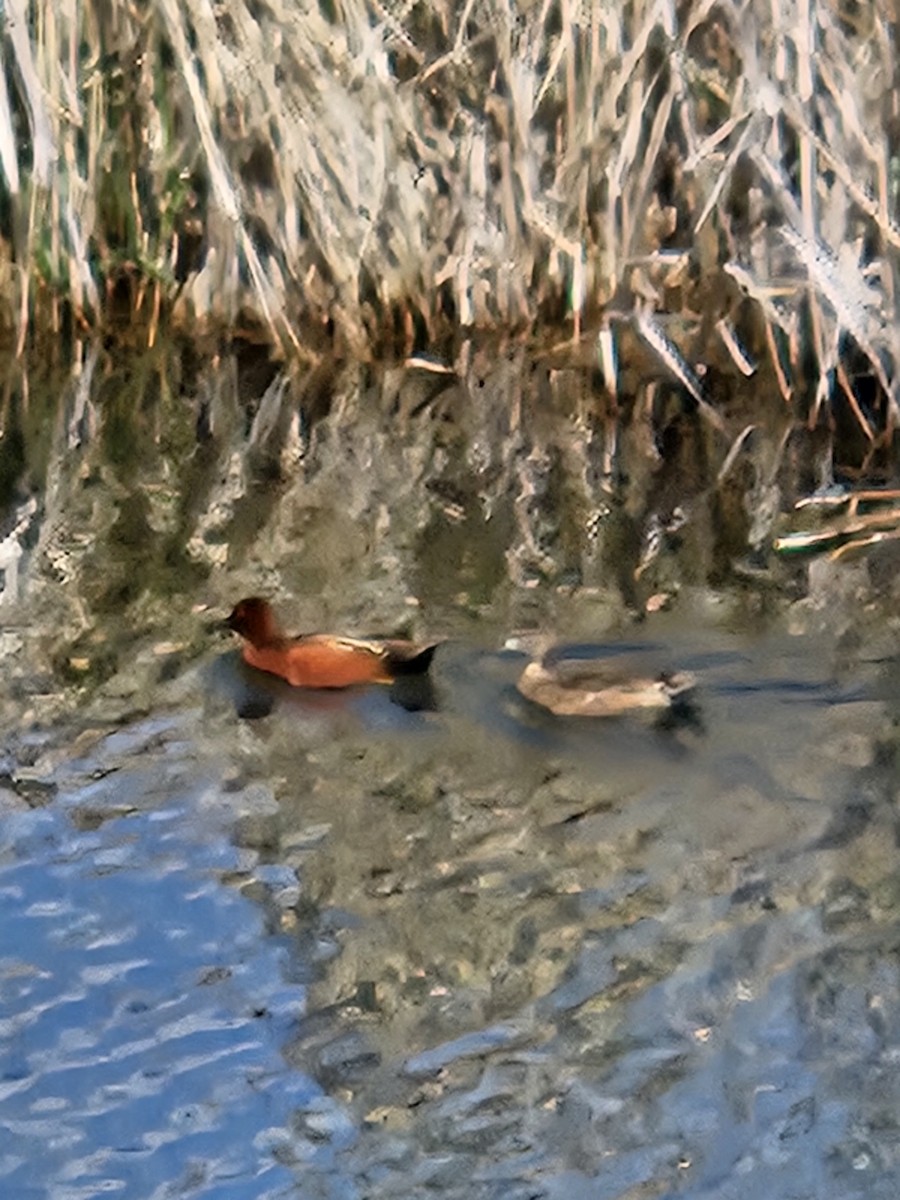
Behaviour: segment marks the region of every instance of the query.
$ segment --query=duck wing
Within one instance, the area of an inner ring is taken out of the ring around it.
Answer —
[[[357,638],[345,636],[309,635],[304,642],[320,638],[335,647],[340,646],[347,654],[369,655],[382,664],[391,676],[424,674],[429,668],[438,643],[420,644],[405,639]]]

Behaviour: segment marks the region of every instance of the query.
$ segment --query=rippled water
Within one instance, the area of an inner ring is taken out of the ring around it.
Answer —
[[[447,645],[436,666],[437,711],[407,712],[383,688],[339,696],[300,695],[274,686],[267,717],[238,718],[234,699],[267,681],[244,678],[230,651],[214,657],[189,680],[177,710],[109,732],[85,726],[72,742],[21,743],[3,814],[0,1026],[4,1039],[0,1173],[7,1196],[87,1196],[468,1195],[485,1196],[887,1196],[896,1181],[900,993],[893,787],[876,748],[883,706],[833,679],[802,639],[752,645],[720,634],[701,648],[688,630],[674,643],[679,662],[704,672],[695,719],[670,729],[640,723],[559,721],[520,702],[510,686],[522,659]]]
[[[248,856],[228,843],[221,813],[213,813],[222,782],[192,759],[189,718],[146,722],[101,739],[82,760],[66,761],[43,777],[59,789],[45,808],[4,803],[0,881],[4,918],[0,928],[0,1027],[3,1036],[1,1168],[3,1194],[11,1197],[123,1195],[276,1196],[292,1194],[288,1129],[296,1106],[331,1108],[314,1081],[285,1071],[280,1048],[304,1002],[303,988],[285,979],[285,949],[266,937],[259,909],[223,881],[248,870]]]
[[[34,606],[8,604],[3,647],[9,684],[0,775],[0,1195],[23,1200],[47,1196],[380,1198],[431,1195],[479,1200],[661,1197],[894,1198],[900,1178],[900,895],[895,750],[898,703],[888,608],[850,640],[827,619],[829,591],[751,622],[741,598],[685,586],[673,610],[605,635],[577,591],[489,586],[463,555],[461,563],[427,566],[427,617],[454,635],[436,653],[432,691],[372,688],[340,694],[299,693],[246,670],[204,611],[188,611],[200,587],[191,577],[163,620],[102,592],[109,634],[67,641],[63,668],[48,666],[47,596],[76,597],[72,579],[33,589]],[[569,630],[584,654],[620,652],[700,676],[695,705],[671,722],[560,720],[526,703],[513,687],[524,657],[501,648],[516,611]],[[247,590],[260,562],[222,564],[207,587],[223,597]],[[357,585],[369,602],[397,607],[397,591],[380,594],[382,563],[366,559]],[[78,690],[82,660],[103,665],[99,682]],[[414,578],[427,554],[394,569]]]

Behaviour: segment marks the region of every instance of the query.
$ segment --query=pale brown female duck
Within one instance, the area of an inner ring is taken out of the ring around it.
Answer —
[[[525,698],[560,716],[612,717],[642,710],[665,709],[686,696],[696,685],[696,678],[689,672],[664,672],[654,676],[631,673],[624,664],[609,659],[591,660],[576,658],[554,659],[552,655],[539,661],[533,661],[526,666],[517,683],[518,690]]]

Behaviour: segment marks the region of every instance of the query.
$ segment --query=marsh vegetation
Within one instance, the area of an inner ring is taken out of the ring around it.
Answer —
[[[6,71],[0,97],[4,324],[20,350],[63,332],[63,345],[92,330],[151,345],[161,324],[200,333],[251,332],[297,362],[334,352],[365,357],[438,349],[453,363],[461,330],[541,336],[597,367],[597,404],[639,402],[659,377],[673,379],[698,403],[727,409],[734,387],[750,381],[760,404],[780,403],[812,426],[831,423],[842,437],[840,462],[856,474],[885,471],[895,414],[898,163],[896,14],[887,2],[661,4],[461,2],[390,7],[354,0],[331,5],[151,0],[140,4],[11,5],[2,32]]]

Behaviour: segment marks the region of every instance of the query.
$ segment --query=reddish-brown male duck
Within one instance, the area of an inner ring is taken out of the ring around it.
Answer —
[[[390,683],[399,676],[424,674],[429,668],[437,643],[423,645],[400,639],[365,639],[322,633],[291,637],[282,633],[269,601],[259,597],[248,597],[239,602],[226,620],[226,625],[243,638],[242,656],[245,662],[258,669],[284,679],[291,685],[302,688],[331,689],[371,683]]]

